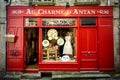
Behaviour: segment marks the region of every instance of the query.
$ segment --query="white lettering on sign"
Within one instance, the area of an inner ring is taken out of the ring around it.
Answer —
[[[27,9],[26,15],[27,14],[34,14],[37,13],[33,10]]]
[[[38,14],[63,14],[64,12],[64,10],[50,10],[38,9]]]
[[[74,9],[73,15],[74,14],[94,14],[97,13],[93,10],[82,10]]]
[[[70,9],[66,10],[62,9],[64,10],[60,9],[27,9],[26,11],[22,10],[13,10],[12,9],[11,14],[15,15],[13,14],[17,14],[22,15],[20,14],[32,15],[36,14],[41,15],[63,15],[67,14],[72,15],[88,15],[86,14],[91,15],[96,15],[97,14],[106,15],[110,13],[109,10],[105,9],[101,10],[103,9],[98,10],[92,9],[94,10],[90,9],[91,10],[87,9]]]

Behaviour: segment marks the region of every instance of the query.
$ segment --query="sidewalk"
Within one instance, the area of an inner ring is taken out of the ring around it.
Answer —
[[[53,73],[49,72],[44,72],[45,75],[43,75],[43,71],[41,74],[41,72],[37,73],[23,73],[19,72],[21,73],[16,72],[12,73],[6,73],[8,74],[4,77],[4,80],[115,80],[120,80],[120,73],[118,73],[112,72],[114,73],[110,72],[105,72],[107,73],[101,72],[91,72],[85,71],[87,72],[82,71],[84,72],[51,72]],[[0,79],[1,80],[3,80],[3,79]]]
[[[53,73],[52,78],[52,80],[120,80],[120,73],[111,73],[97,72],[91,72],[85,71],[87,72],[84,71],[82,72],[70,72],[72,73],[68,72],[64,72],[66,73],[61,72],[59,73],[57,72]]]

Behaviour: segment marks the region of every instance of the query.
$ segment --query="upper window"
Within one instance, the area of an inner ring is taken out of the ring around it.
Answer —
[[[77,0],[77,2],[95,2],[99,0],[97,0]]]
[[[96,18],[82,18],[81,21],[81,26],[96,26]]]
[[[33,2],[53,2],[53,0],[33,0]]]
[[[54,0],[31,0],[33,1],[32,4],[32,5],[43,6],[54,6],[55,5]]]
[[[99,5],[100,4],[100,0],[76,0],[74,4],[77,5]]]

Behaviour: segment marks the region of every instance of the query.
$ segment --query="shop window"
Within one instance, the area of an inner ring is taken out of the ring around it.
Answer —
[[[61,18],[57,19],[49,18],[50,19],[45,18],[43,19],[42,20],[42,26],[76,26],[76,21],[77,23],[76,19],[75,19],[71,18],[73,19],[69,18]]]
[[[38,19],[36,18],[26,18],[25,21],[25,26],[37,26],[38,24]]]
[[[42,58],[43,62],[75,62],[76,60],[76,28],[43,28],[42,35],[43,35],[42,40],[42,56],[43,54]]]
[[[96,18],[81,18],[81,26],[85,27],[85,26],[89,27],[87,26],[91,27],[89,26],[95,27],[96,25]]]

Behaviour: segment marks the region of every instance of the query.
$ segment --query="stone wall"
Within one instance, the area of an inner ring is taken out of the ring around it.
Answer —
[[[6,17],[5,13],[6,9],[5,8],[5,4],[4,0],[0,0],[0,79],[3,75],[3,70],[5,70],[5,65],[4,67],[5,63],[5,49],[6,51],[5,44],[5,37],[4,39],[5,31],[5,15]]]
[[[118,15],[119,11],[119,7],[118,6],[114,6],[113,11],[114,17],[113,15],[114,19],[113,17],[113,22],[114,28],[113,26],[114,32],[113,30],[114,34],[113,32],[114,36],[114,59],[116,71],[120,71],[120,57],[119,59],[120,56],[119,49],[120,51],[119,46],[120,46],[119,43],[119,32],[118,27],[120,26],[119,23],[119,13]]]

